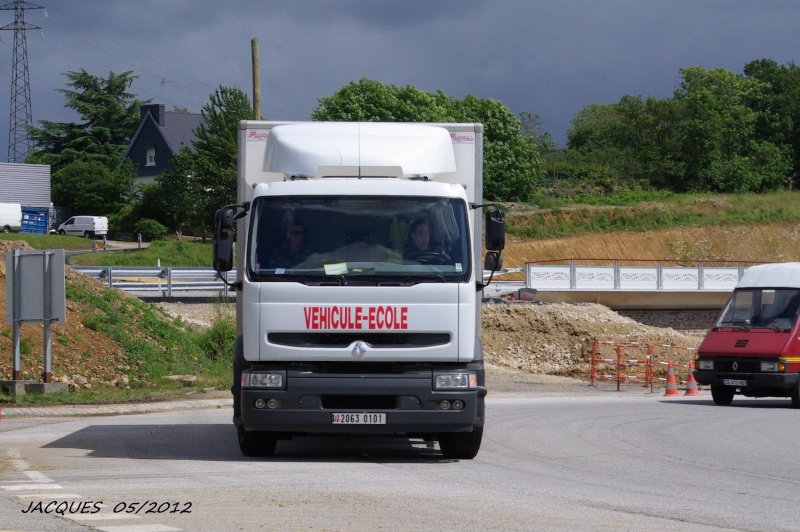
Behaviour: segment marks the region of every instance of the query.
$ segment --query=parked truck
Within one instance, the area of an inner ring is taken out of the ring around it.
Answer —
[[[272,455],[278,440],[298,435],[386,435],[437,441],[444,456],[471,460],[479,451],[484,426],[486,393],[480,315],[483,268],[493,272],[502,266],[504,213],[494,205],[482,205],[483,131],[482,124],[347,123],[242,121],[238,133],[238,203],[217,210],[213,267],[219,272],[236,271],[237,338],[234,352],[233,419],[244,456]],[[485,263],[481,266],[483,218],[479,210],[485,213]]]
[[[698,384],[710,385],[713,401],[718,405],[730,405],[737,394],[749,397],[790,397],[793,408],[800,408],[800,323],[797,316],[800,311],[800,263],[754,265],[745,271],[725,307],[699,347],[693,375]]]

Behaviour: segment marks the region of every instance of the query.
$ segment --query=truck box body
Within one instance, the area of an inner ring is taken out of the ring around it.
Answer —
[[[289,123],[243,121],[239,133],[238,201],[247,207],[237,223],[236,262],[241,289],[237,297],[237,347],[234,359],[234,419],[244,454],[270,453],[276,439],[301,434],[390,434],[438,438],[445,453],[470,459],[477,451],[484,421],[484,374],[480,332],[481,217],[473,212],[482,195],[482,126],[476,124]],[[430,249],[417,251],[417,232],[427,232]]]
[[[723,405],[730,404],[735,394],[753,397],[790,397],[794,406],[800,409],[800,322],[797,317],[800,312],[800,263],[755,265],[746,270],[721,314],[699,347],[694,376],[699,384],[710,385],[714,402]]]

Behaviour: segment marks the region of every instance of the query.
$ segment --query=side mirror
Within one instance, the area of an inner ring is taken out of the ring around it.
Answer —
[[[221,229],[223,230],[232,228],[234,224],[234,217],[235,213],[234,209],[229,207],[225,207],[216,211],[215,216],[215,227],[217,230]]]
[[[226,272],[233,270],[234,256],[234,249],[235,233],[223,230],[215,233],[213,237],[213,269],[218,272]]]
[[[505,242],[505,216],[504,211],[499,210],[490,210],[486,212],[485,242],[485,246],[488,251],[503,251]]]
[[[503,257],[501,253],[491,251],[486,254],[484,265],[484,269],[494,272],[503,268]]]

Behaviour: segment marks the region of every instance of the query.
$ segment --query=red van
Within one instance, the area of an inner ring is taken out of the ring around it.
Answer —
[[[754,265],[747,269],[717,320],[698,349],[694,377],[698,384],[710,385],[713,400],[716,405],[730,405],[736,394],[751,397],[790,397],[793,408],[800,408],[800,333],[798,319],[800,308],[800,263]]]

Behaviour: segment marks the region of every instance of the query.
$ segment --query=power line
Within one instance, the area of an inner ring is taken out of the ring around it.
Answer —
[[[31,148],[31,142],[28,133],[28,129],[32,124],[32,107],[30,97],[30,84],[27,53],[26,31],[30,29],[42,29],[37,26],[25,22],[24,13],[26,9],[44,9],[44,7],[21,0],[16,0],[0,6],[0,10],[13,10],[15,14],[15,19],[13,23],[0,27],[0,30],[14,31],[14,38],[9,129],[8,162],[24,162]]]

